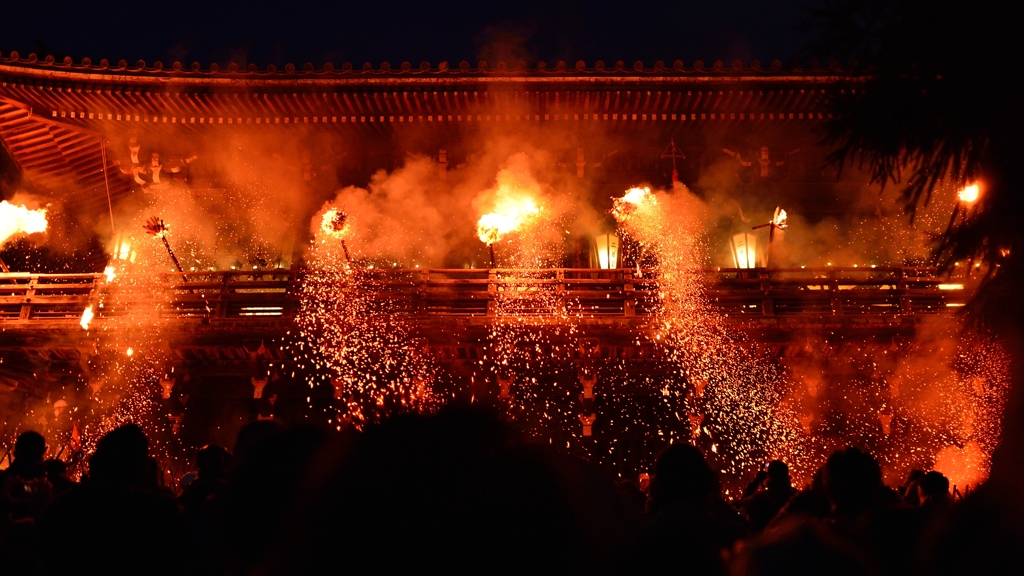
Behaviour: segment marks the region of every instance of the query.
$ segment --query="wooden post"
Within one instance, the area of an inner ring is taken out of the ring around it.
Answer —
[[[487,307],[487,317],[493,317],[496,313],[496,302],[495,302],[497,290],[497,272],[493,269],[488,270],[488,279],[487,292],[488,296]]]
[[[20,320],[29,320],[32,316],[32,299],[35,295],[36,291],[35,287],[38,281],[38,275],[31,275],[29,284],[26,289],[25,295],[19,316]]]
[[[771,289],[770,272],[767,268],[759,271],[759,278],[761,282],[760,286],[762,294],[762,314],[765,316],[774,316],[774,302],[769,293]]]
[[[624,311],[624,316],[629,317],[634,317],[635,315],[636,301],[634,291],[633,279],[634,279],[632,270],[623,271],[623,277],[624,283],[623,287],[624,295],[623,305]]]
[[[221,285],[215,318],[226,318],[228,315],[228,303],[230,296],[229,280],[231,276],[231,273],[226,271],[221,273]]]
[[[835,271],[830,271],[828,276],[831,301],[832,316],[840,316],[844,314],[841,296]]]
[[[895,274],[897,279],[896,287],[899,295],[899,311],[901,315],[908,315],[912,314],[912,304],[910,298],[906,296],[907,286],[904,267],[901,267],[896,270]]]

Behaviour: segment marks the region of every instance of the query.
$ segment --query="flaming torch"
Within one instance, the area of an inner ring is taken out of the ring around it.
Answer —
[[[2,200],[0,204],[0,248],[11,237],[19,233],[30,234],[44,232],[47,228],[46,209],[31,210],[23,206],[17,206]],[[11,272],[6,264],[0,259],[0,269],[5,273]]]
[[[496,267],[494,248],[493,244],[501,240],[503,236],[516,230],[531,218],[539,214],[541,209],[531,198],[504,198],[499,201],[495,211],[484,215],[478,220],[477,227],[478,238],[488,246],[490,257],[490,268]]]
[[[160,239],[163,243],[169,255],[177,269],[182,273],[182,278],[184,282],[188,282],[188,278],[184,273],[184,271],[172,249],[165,235],[169,232],[169,228],[161,218],[154,216],[149,218],[143,226],[143,229],[150,235]]]
[[[626,191],[626,192],[621,198],[613,198],[613,207],[610,213],[620,222],[626,221],[641,205],[648,201],[656,203],[655,199],[651,194],[651,189],[648,187],[633,187]]]
[[[788,227],[788,219],[786,211],[777,205],[772,220],[768,223],[753,227],[752,230],[756,230],[765,227],[769,227],[769,241],[767,253],[767,265],[771,265],[772,246],[778,229],[781,237],[782,232]]]
[[[352,261],[344,238],[348,231],[348,217],[346,213],[341,211],[336,208],[331,208],[325,212],[322,219],[321,228],[324,234],[330,237],[341,239],[341,243],[347,263],[351,265]]]

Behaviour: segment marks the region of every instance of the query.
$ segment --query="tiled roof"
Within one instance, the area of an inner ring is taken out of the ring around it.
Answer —
[[[755,59],[748,63],[738,60],[728,63],[719,60],[708,64],[698,59],[687,65],[681,60],[668,63],[659,60],[653,63],[619,61],[612,63],[598,61],[589,65],[582,60],[574,63],[559,61],[551,65],[541,62],[529,68],[525,62],[513,63],[479,61],[474,65],[464,60],[458,64],[421,62],[417,66],[405,61],[395,66],[385,62],[375,66],[369,62],[356,67],[349,61],[338,66],[328,62],[317,67],[310,63],[299,66],[290,63],[279,69],[272,64],[262,68],[250,63],[243,68],[233,63],[222,68],[217,62],[205,67],[196,61],[188,65],[176,61],[168,65],[159,61],[148,63],[142,60],[131,63],[123,59],[115,63],[104,58],[96,62],[89,58],[83,58],[76,62],[69,56],[57,61],[52,55],[40,59],[35,53],[24,57],[15,51],[0,55],[0,63],[16,67],[27,73],[34,71],[70,72],[115,78],[124,81],[130,78],[140,82],[146,79],[166,78],[189,79],[238,79],[261,80],[383,78],[512,78],[529,79],[578,78],[598,79],[605,78],[674,78],[745,77],[758,78],[799,76],[804,79],[819,77],[854,76],[860,72],[845,69],[835,61],[824,67],[812,60],[806,68],[799,65],[785,67],[778,59],[765,65]]]
[[[784,70],[778,61],[764,67],[758,63],[670,64],[585,64],[526,67],[469,63],[389,67],[314,66],[238,70],[210,68],[117,63],[25,58],[15,53],[0,54],[0,140],[31,181],[43,188],[56,188],[71,179],[79,189],[101,191],[105,187],[100,135],[129,129],[141,135],[151,131],[270,130],[313,129],[382,138],[405,127],[426,126],[455,134],[460,127],[492,123],[556,123],[581,126],[601,125],[615,131],[667,130],[678,136],[710,126],[804,127],[828,118],[828,95],[839,89],[855,89],[866,77],[836,66]],[[113,196],[131,189],[131,180],[120,177],[108,152],[106,169]]]

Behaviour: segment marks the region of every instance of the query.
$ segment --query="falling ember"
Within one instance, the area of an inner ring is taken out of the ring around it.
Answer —
[[[94,313],[93,306],[91,305],[84,310],[80,320],[80,324],[83,329],[88,330],[91,322],[94,317]]]
[[[345,236],[348,230],[348,215],[336,208],[331,208],[323,214],[321,225],[321,230],[328,236],[338,238]]]
[[[614,217],[620,220],[625,220],[639,207],[647,201],[656,202],[649,187],[632,187],[622,197],[613,199],[614,204],[611,213]]]
[[[116,277],[115,270],[113,266],[107,266],[104,270],[105,277],[107,283],[113,282]]]
[[[958,198],[962,203],[971,204],[978,200],[980,193],[980,188],[978,184],[972,184],[967,186],[958,192]]]
[[[477,223],[477,233],[480,240],[486,244],[491,245],[501,240],[502,236],[517,230],[525,223],[540,213],[541,209],[531,198],[519,197],[521,198],[505,198],[499,201],[495,211],[482,216]]]
[[[126,351],[126,355],[130,357],[134,354],[134,352],[133,348],[129,347]]]
[[[31,210],[23,206],[16,206],[3,200],[0,204],[0,246],[14,235],[20,233],[30,234],[44,232],[47,228],[46,209]]]

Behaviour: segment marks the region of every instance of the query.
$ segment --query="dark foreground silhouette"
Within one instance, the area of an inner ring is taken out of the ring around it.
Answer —
[[[948,480],[937,472],[913,471],[899,491],[885,487],[877,460],[854,447],[835,452],[802,491],[793,486],[785,462],[771,461],[733,504],[723,500],[719,480],[696,447],[669,445],[658,458],[645,491],[630,481],[611,482],[588,464],[527,442],[491,414],[452,408],[434,416],[400,416],[360,433],[328,435],[318,430],[262,420],[242,428],[232,452],[217,446],[203,447],[196,456],[197,472],[184,478],[177,494],[163,486],[145,434],[135,425],[122,426],[101,438],[81,483],[71,481],[61,461],[44,461],[44,438],[30,431],[18,437],[11,466],[0,473],[0,560],[3,574],[321,574],[353,571],[400,572],[615,574],[624,573],[747,574],[939,574],[990,573],[1020,564],[1019,532],[994,493],[983,488],[961,503],[952,501]]]

